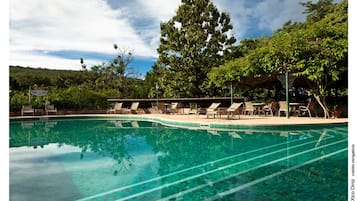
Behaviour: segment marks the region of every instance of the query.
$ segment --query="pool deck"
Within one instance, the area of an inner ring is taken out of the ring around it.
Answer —
[[[59,117],[78,117],[82,116],[87,117],[118,117],[122,118],[129,117],[129,119],[134,118],[142,118],[143,120],[148,119],[156,119],[169,121],[176,122],[197,123],[202,124],[213,124],[236,125],[245,125],[249,126],[260,125],[293,125],[316,124],[324,124],[347,123],[349,118],[336,118],[326,119],[319,117],[318,118],[314,117],[310,118],[306,117],[297,117],[293,116],[289,118],[284,117],[286,116],[278,117],[274,116],[274,117],[267,116],[247,115],[234,116],[233,118],[227,119],[226,115],[221,116],[223,117],[213,118],[211,115],[208,119],[206,115],[179,115],[157,114],[118,114],[83,114],[81,115],[61,115],[39,116],[12,117],[9,119],[30,118],[36,118]]]
[[[328,119],[321,118],[293,117],[288,118],[284,117],[274,117],[258,116],[254,116],[244,115],[239,117],[237,115],[233,118],[227,119],[227,116],[223,116],[220,118],[215,118],[215,119],[210,116],[208,119],[206,115],[198,115],[200,116],[192,115],[154,115],[155,117],[173,121],[185,122],[210,123],[220,124],[233,125],[283,125],[306,124],[320,124],[343,123],[348,123],[348,118]],[[141,116],[146,116],[145,114]]]

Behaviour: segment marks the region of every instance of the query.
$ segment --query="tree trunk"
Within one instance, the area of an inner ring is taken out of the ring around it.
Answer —
[[[321,101],[320,96],[314,93],[313,94],[313,95],[316,100],[319,104],[323,110],[324,112],[324,118],[330,118],[328,107],[327,108],[326,104]]]

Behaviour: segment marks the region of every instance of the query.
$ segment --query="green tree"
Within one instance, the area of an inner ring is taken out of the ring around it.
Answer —
[[[310,87],[310,91],[324,110],[324,115],[327,119],[329,116],[329,107],[326,101],[326,98],[332,85],[343,78],[348,69],[348,64],[347,60],[348,56],[348,7],[347,0],[343,0],[332,8],[330,13],[326,14],[321,20],[313,23],[307,23],[306,28],[297,33],[297,37],[306,39],[303,44],[305,47],[300,59],[300,65],[295,68],[299,71],[296,74],[304,77]],[[309,10],[313,16],[321,9],[314,10]]]
[[[314,3],[311,2],[313,1],[307,1],[305,4],[304,2],[300,3],[302,6],[306,7],[304,14],[308,14],[307,18],[307,22],[315,22],[319,21],[325,17],[325,16],[333,11],[334,3],[333,5],[333,0],[319,0],[318,2]]]
[[[165,65],[168,69],[163,76],[165,84],[165,93],[167,96],[180,97],[198,97],[206,95],[210,92],[207,88],[208,80],[207,73],[214,67],[221,65],[224,60],[223,55],[229,53],[230,47],[236,40],[234,37],[229,35],[231,28],[229,13],[219,12],[215,5],[209,0],[182,0],[182,3],[178,9],[175,16],[167,22],[160,24],[161,32],[160,45],[158,49],[159,56],[158,63]]]
[[[113,46],[116,52],[116,54],[113,59],[106,63],[104,62],[98,65],[94,65],[91,69],[96,75],[96,78],[93,84],[96,88],[109,89],[116,89],[120,93],[120,97],[132,97],[132,90],[136,87],[132,85],[137,82],[131,80],[136,78],[139,75],[133,69],[130,65],[133,60],[133,56],[132,52],[127,49],[123,49],[119,48],[117,44],[114,44]],[[82,57],[80,61],[83,67],[83,61]]]
[[[294,23],[288,22],[283,27],[273,34],[271,38],[253,50],[248,50],[243,57],[229,61],[218,68],[214,68],[210,73],[210,81],[217,85],[225,85],[229,82],[244,83],[250,83],[257,79],[261,80],[267,78],[263,75],[272,75],[284,72],[289,71],[295,75],[304,78],[309,87],[309,91],[320,105],[324,112],[324,117],[329,119],[329,106],[327,102],[327,98],[333,86],[345,84],[340,80],[346,78],[347,70],[348,46],[347,27],[348,23],[347,10],[347,0],[344,0],[336,4],[330,5],[330,1],[322,0],[315,4],[307,3],[307,8],[305,12],[309,14],[305,23]]]
[[[215,85],[224,88],[230,86],[230,83],[234,83],[235,86],[242,87],[255,87],[253,82],[255,78],[260,79],[262,75],[267,74],[268,71],[272,72],[272,69],[276,69],[272,65],[270,52],[270,48],[266,45],[269,44],[270,40],[269,38],[264,37],[259,39],[255,40],[246,39],[241,41],[237,48],[238,52],[242,55],[238,58],[230,60],[218,67],[212,69],[209,74],[210,82]]]
[[[167,70],[164,66],[160,65],[157,63],[155,63],[152,67],[152,69],[148,72],[147,73],[145,77],[145,83],[143,87],[147,88],[146,90],[148,91],[148,95],[147,97],[151,98],[162,97],[163,95],[163,90],[164,88],[162,75],[166,73],[164,72]]]

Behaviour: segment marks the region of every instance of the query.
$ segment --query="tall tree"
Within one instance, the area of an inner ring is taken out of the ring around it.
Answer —
[[[333,5],[333,0],[319,0],[318,2],[314,3],[311,2],[313,1],[308,1],[305,3],[299,3],[306,8],[304,12],[306,14],[308,14],[307,19],[308,22],[315,22],[319,21],[324,18],[327,14],[332,12],[334,4]]]
[[[230,18],[228,13],[223,12],[219,12],[215,5],[209,0],[182,0],[182,3],[178,9],[175,16],[167,22],[161,23],[161,32],[160,45],[158,49],[159,57],[158,63],[166,66],[168,70],[164,76],[165,80],[165,95],[175,97],[198,97],[208,95],[210,90],[206,88],[208,81],[207,74],[213,67],[217,67],[223,63],[223,54],[228,53],[229,47],[237,40],[230,35],[230,31],[233,27],[230,23]]]
[[[215,68],[211,71],[210,76],[211,81],[217,85],[224,85],[230,82],[243,82],[247,77],[253,78],[265,75],[281,73],[287,70],[297,76],[303,77],[308,85],[310,93],[320,105],[324,112],[324,117],[329,118],[329,106],[326,99],[333,85],[345,78],[347,73],[348,45],[348,36],[347,32],[348,24],[348,20],[347,11],[348,7],[347,0],[343,0],[336,4],[331,5],[329,0],[321,0],[314,4],[307,2],[306,7],[307,19],[305,23],[285,24],[283,28],[274,33],[270,40],[264,45],[248,52],[244,57],[236,59],[226,63],[219,68]]]
[[[91,67],[91,70],[96,73],[98,77],[95,82],[96,85],[101,85],[106,88],[117,89],[120,93],[125,94],[132,89],[128,89],[128,85],[129,77],[134,78],[136,74],[130,64],[133,60],[133,54],[127,49],[122,49],[117,46],[119,45],[114,44],[113,47],[117,53],[112,60],[106,63],[103,62],[102,64]],[[81,57],[81,63],[83,63],[83,59]]]
[[[163,81],[162,76],[167,70],[165,67],[156,63],[154,63],[151,70],[148,72],[147,73],[145,77],[145,86],[142,86],[148,89],[147,90],[148,96],[149,98],[162,97],[163,91],[162,91],[164,87],[162,81]]]
[[[299,63],[302,64],[295,67],[298,71],[297,75],[303,76],[309,85],[311,94],[315,97],[316,101],[320,104],[324,111],[324,116],[328,118],[329,116],[329,107],[326,101],[330,88],[334,82],[341,80],[347,72],[348,61],[348,5],[347,0],[343,0],[329,9],[330,13],[324,15],[322,19],[313,23],[308,22],[305,29],[297,32],[297,38],[305,38],[304,47],[305,47],[301,55]],[[324,13],[325,9],[319,9],[318,7],[311,7],[316,9],[307,8],[311,14],[307,17],[315,16],[320,10]],[[315,4],[319,6],[319,2],[324,2],[327,0],[321,0]]]

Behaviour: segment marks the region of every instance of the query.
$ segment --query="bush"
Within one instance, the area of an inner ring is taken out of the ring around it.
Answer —
[[[10,96],[10,111],[12,112],[16,111],[20,111],[23,104],[24,105],[29,103],[28,91],[27,93],[23,91],[11,91]]]

